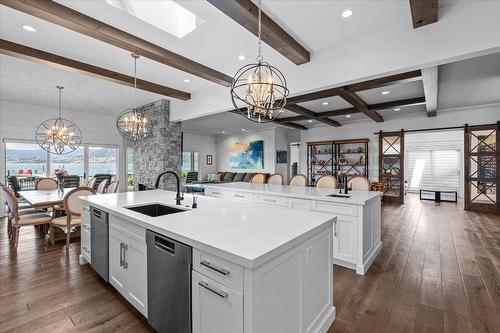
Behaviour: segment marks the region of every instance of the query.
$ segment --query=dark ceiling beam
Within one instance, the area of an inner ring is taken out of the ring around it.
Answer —
[[[420,80],[422,75],[420,70],[413,71],[397,74],[381,78],[373,79],[348,85],[341,87],[331,88],[314,92],[294,96],[287,98],[287,104],[298,104],[310,101],[323,99],[335,96],[339,96],[342,88],[349,92],[356,92],[385,86],[398,84]]]
[[[330,88],[332,89],[328,89],[320,91],[294,96],[287,98],[287,104],[297,104],[306,102],[314,100],[317,100],[334,96],[338,96],[339,92],[338,88]]]
[[[276,123],[283,126],[289,127],[294,129],[303,130],[307,130],[308,128],[302,125],[291,122],[281,122],[279,118],[272,121],[270,122]],[[228,112],[236,114],[244,117],[244,116],[240,111],[234,110],[230,110],[232,111],[228,111]],[[246,110],[246,108],[241,109],[244,110]]]
[[[47,64],[54,67],[72,72],[76,72],[106,80],[131,87],[134,87],[134,77],[106,69],[67,58],[37,49],[32,48],[2,39],[0,39],[0,53],[14,57],[38,63]],[[137,79],[137,88],[143,90],[182,100],[189,100],[191,97],[190,93],[182,91],[158,84],[140,79]]]
[[[381,103],[368,105],[368,109],[372,110],[377,111],[388,109],[395,107],[401,107],[421,104],[425,104],[425,97],[421,96],[423,97],[410,98]],[[343,116],[351,114],[360,113],[358,109],[351,107],[352,108],[347,108],[328,111],[316,113],[319,118],[327,118],[339,116]],[[307,120],[312,118],[305,116],[292,116],[294,117],[280,118],[278,120],[279,122],[302,121]]]
[[[409,0],[412,17],[413,26],[415,29],[426,25],[434,23],[438,21],[438,0]]]
[[[315,112],[303,107],[299,105],[293,104],[289,105],[287,104],[284,108],[288,110],[298,114],[302,116],[305,116],[318,121],[332,126],[339,127],[341,126],[341,124],[334,120],[327,118],[321,118],[318,113]]]
[[[344,86],[345,89],[350,92],[355,92],[377,88],[393,85],[416,81],[421,80],[422,74],[420,70],[413,71],[397,74],[375,79],[365,81]]]
[[[426,68],[422,69],[423,86],[424,90],[426,104],[427,114],[430,118],[437,115],[438,98],[438,66],[433,66]]]
[[[369,109],[367,104],[357,95],[355,93],[351,92],[348,91],[341,87],[339,95],[341,97],[355,108],[377,122],[382,122],[384,121],[382,117],[376,111],[372,110]]]
[[[205,79],[220,84],[224,86],[229,87],[232,81],[232,77],[182,56],[159,46],[100,21],[51,0],[0,0],[1,4],[22,12],[61,26],[101,41],[140,55],[177,69]]]
[[[375,104],[368,105],[369,109],[372,110],[377,111],[384,110],[396,107],[408,106],[422,104],[426,103],[426,99],[423,95],[422,97],[411,98],[393,101]]]
[[[297,65],[301,65],[310,61],[310,52],[305,48],[267,15],[262,10],[262,40],[267,44]],[[208,0],[208,2],[252,33],[258,37],[258,7],[250,0]]]

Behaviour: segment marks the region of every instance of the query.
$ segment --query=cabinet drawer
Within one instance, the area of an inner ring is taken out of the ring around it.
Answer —
[[[225,198],[229,193],[229,192],[225,190],[221,190],[212,188],[206,188],[205,191],[205,195],[207,196],[221,198]]]
[[[276,206],[287,207],[288,205],[288,201],[286,197],[273,196],[267,195],[261,195],[259,194],[255,196],[255,202],[264,204]]]
[[[249,202],[253,202],[254,198],[254,194],[251,193],[241,192],[236,191],[236,192],[227,193],[225,197],[226,198],[238,200],[244,200]]]
[[[310,200],[301,199],[293,198],[288,198],[288,207],[292,209],[310,211],[312,207],[312,201]]]
[[[193,250],[193,266],[195,270],[202,274],[211,278],[225,286],[240,292],[243,290],[243,267],[213,255],[194,249]]]
[[[144,244],[146,243],[145,236],[145,229],[134,224],[126,221],[113,215],[109,215],[109,226],[115,228],[119,231],[136,240]]]
[[[90,220],[91,220],[90,216],[90,212],[88,207],[84,207],[81,213],[81,226],[86,225],[90,226]]]
[[[351,216],[357,216],[357,206],[353,205],[337,203],[326,202],[322,201],[314,201],[313,204],[312,210],[316,211],[325,212],[342,215]]]
[[[81,228],[81,247],[82,249],[86,249],[87,252],[90,253],[91,245],[91,238],[90,227],[87,225],[82,225]]]
[[[192,333],[243,333],[243,295],[195,271],[192,272]]]

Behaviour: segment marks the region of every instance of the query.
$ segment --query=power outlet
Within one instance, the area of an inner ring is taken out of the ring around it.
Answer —
[[[312,246],[309,246],[306,250],[306,266],[309,266],[311,264],[312,260]]]

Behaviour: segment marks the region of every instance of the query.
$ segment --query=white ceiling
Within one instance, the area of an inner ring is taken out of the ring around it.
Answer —
[[[414,30],[411,25],[411,17],[407,0],[353,1],[331,1],[263,0],[263,9],[311,52],[311,62],[298,67],[264,43],[263,50],[265,59],[277,66],[286,74],[292,95],[324,87],[367,79],[366,75],[406,69],[405,61],[412,63],[446,62],[445,55],[469,57],[472,52],[494,52],[492,46],[500,45],[497,28],[500,2],[440,0],[440,19],[438,23]],[[181,39],[175,37],[98,0],[56,0],[60,3],[227,74],[231,75],[244,63],[236,58],[243,53],[251,62],[256,55],[257,38],[206,1],[200,0],[184,0],[179,3],[205,21],[198,29]],[[54,86],[60,84],[66,87],[63,98],[68,108],[83,112],[104,112],[114,114],[133,105],[133,89],[118,84],[1,55],[0,99],[57,107],[57,92]],[[0,37],[11,41],[130,75],[133,74],[133,63],[129,52],[72,31],[0,5]],[[227,88],[141,57],[138,63],[138,77],[192,93],[193,99],[188,102],[173,100],[177,119],[193,115],[220,111],[231,106]],[[413,97],[423,92],[418,82],[394,89],[386,100],[377,95],[378,91],[362,93],[369,103],[394,99],[399,95]],[[440,88],[450,102],[443,102],[439,107],[460,103],[478,103],[492,98],[477,93],[472,100],[453,98],[453,89]],[[329,98],[327,107],[312,101],[303,105],[317,112],[350,107],[339,98]],[[137,104],[144,104],[163,97],[153,93],[138,91]],[[348,19],[341,18],[341,12],[346,8],[354,9],[354,15]],[[440,75],[453,81],[462,76],[449,76],[444,65]],[[27,32],[20,27],[24,24],[31,25],[37,29],[36,33]],[[415,51],[401,44],[406,40],[416,47]],[[499,81],[490,81],[484,84],[486,88]],[[473,81],[469,81],[469,87],[479,86]],[[295,114],[286,111],[282,116],[287,117]],[[433,45],[432,49],[425,49],[424,45]],[[443,36],[449,37],[443,45]],[[460,39],[453,39],[459,33]]]

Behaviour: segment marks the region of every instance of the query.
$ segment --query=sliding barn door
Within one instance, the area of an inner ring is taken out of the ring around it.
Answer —
[[[383,197],[384,201],[399,204],[404,204],[405,189],[404,178],[404,131],[388,133],[380,132],[379,135],[379,181],[384,182]]]
[[[473,126],[465,126],[464,142],[465,158],[464,164],[465,170],[465,195],[464,197],[466,210],[477,210],[495,212],[500,211],[498,185],[500,174],[498,167],[500,161],[498,148],[500,144],[499,129],[500,124],[495,125]]]

